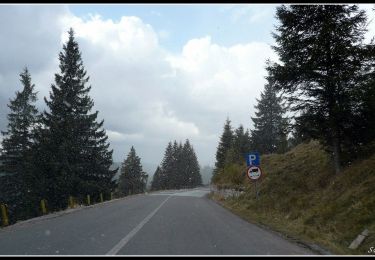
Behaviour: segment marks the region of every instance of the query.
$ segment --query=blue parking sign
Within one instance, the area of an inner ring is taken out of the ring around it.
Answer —
[[[260,156],[258,152],[252,152],[247,154],[246,153],[246,158],[247,166],[251,166],[249,165],[255,166],[259,166],[260,164]]]

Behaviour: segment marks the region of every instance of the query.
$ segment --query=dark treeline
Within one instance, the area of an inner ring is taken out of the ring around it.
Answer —
[[[354,160],[371,155],[375,149],[375,68],[375,45],[373,40],[369,43],[364,43],[364,35],[367,30],[367,18],[365,12],[354,5],[283,5],[277,8],[276,17],[280,23],[273,34],[277,45],[272,47],[279,56],[280,63],[266,61],[267,82],[256,107],[255,117],[252,117],[254,128],[249,136],[240,143],[247,149],[237,154],[233,153],[234,144],[240,140],[232,130],[228,118],[217,148],[214,176],[224,169],[226,165],[233,163],[245,164],[244,152],[257,151],[264,154],[285,152],[297,144],[314,139],[318,139],[332,156],[332,162],[337,174],[341,173],[341,168],[351,164]],[[242,156],[242,161],[232,160]]]
[[[161,165],[157,168],[152,180],[151,189],[152,190],[178,189],[185,188],[193,188],[202,185],[202,178],[200,173],[200,169],[196,155],[194,150],[189,141],[187,139],[183,146],[180,142],[178,145],[177,141],[169,142],[164,155]]]
[[[2,132],[3,136],[1,153],[0,188],[0,202],[8,205],[8,212],[11,224],[17,220],[29,218],[40,214],[39,204],[41,199],[46,200],[48,211],[54,211],[64,209],[68,206],[68,197],[72,196],[82,201],[87,195],[91,196],[93,201],[98,199],[100,192],[107,199],[115,187],[115,183],[112,179],[117,170],[109,170],[112,163],[112,152],[109,148],[108,138],[103,127],[103,121],[97,121],[98,111],[91,112],[94,104],[89,95],[91,87],[87,85],[89,79],[83,65],[78,45],[74,38],[74,31],[70,29],[68,42],[63,45],[63,50],[59,53],[60,71],[55,74],[55,83],[51,85],[51,89],[49,99],[43,98],[48,109],[39,114],[35,106],[36,94],[29,71],[25,68],[20,75],[23,88],[9,104],[8,125],[6,131]]]

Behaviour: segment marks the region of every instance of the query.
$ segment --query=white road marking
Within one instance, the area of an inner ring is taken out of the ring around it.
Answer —
[[[171,196],[170,196],[166,199],[152,212],[141,222],[129,233],[114,246],[110,251],[105,254],[107,255],[115,255],[130,241],[145,224],[154,216],[157,212],[166,202]]]
[[[209,190],[205,191],[206,190],[194,190],[190,191],[178,193],[173,194],[173,196],[178,196],[195,197],[203,197],[210,192]]]
[[[183,191],[185,190],[173,191],[165,191],[153,193],[148,194],[148,195],[153,196],[158,196],[162,195],[163,196],[167,195],[174,196],[199,197],[203,197],[207,194],[210,193],[210,190],[206,189],[195,189],[193,190],[189,190]]]

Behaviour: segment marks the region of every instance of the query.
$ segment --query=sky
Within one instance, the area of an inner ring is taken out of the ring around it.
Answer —
[[[18,76],[27,65],[38,96],[37,106],[40,111],[46,109],[44,97],[48,99],[51,86],[54,82],[54,74],[59,72],[58,55],[67,39],[68,28],[73,27],[82,54],[83,64],[90,78],[89,83],[92,87],[90,95],[94,101],[94,109],[99,111],[98,120],[104,119],[104,127],[110,139],[114,162],[123,162],[133,145],[142,162],[150,164],[160,164],[169,141],[185,142],[188,138],[195,149],[200,166],[214,165],[216,151],[226,118],[230,119],[234,129],[241,124],[247,129],[253,129],[251,118],[254,114],[254,108],[266,81],[265,63],[267,59],[277,61],[277,56],[270,47],[275,44],[270,32],[275,32],[275,11],[278,4],[106,4],[55,5],[32,4],[2,5],[0,7],[0,130],[5,130],[7,123],[8,103],[22,87]],[[373,4],[359,6],[368,12],[370,20],[374,18]],[[375,22],[370,22],[366,40],[375,35]]]

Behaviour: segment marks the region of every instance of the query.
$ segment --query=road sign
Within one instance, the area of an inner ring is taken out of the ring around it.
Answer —
[[[260,164],[260,156],[258,152],[254,152],[246,154],[246,156],[247,166],[259,166]]]
[[[248,167],[247,171],[247,175],[250,179],[254,181],[258,180],[261,176],[262,173],[260,167],[258,166],[251,166],[249,167]]]

